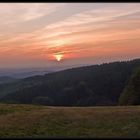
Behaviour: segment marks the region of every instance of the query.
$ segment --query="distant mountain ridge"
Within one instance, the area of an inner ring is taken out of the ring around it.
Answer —
[[[17,69],[19,70],[13,69],[12,70],[10,69],[6,70],[0,70],[0,77],[12,77],[16,79],[17,78],[18,79],[25,78],[37,75],[44,75],[44,74],[53,72],[55,72],[51,70],[39,69],[34,70],[32,69],[24,69],[26,70],[22,69]]]
[[[73,68],[43,75],[30,77],[22,79],[20,81],[8,84],[0,85],[0,101],[5,102],[14,103],[33,104],[41,104],[59,106],[83,106],[106,105],[117,105],[119,97],[133,72],[137,67],[140,67],[140,59],[136,59],[130,61],[118,62],[106,63],[98,65],[86,66],[77,68]]]
[[[66,69],[68,69],[72,67],[78,67],[79,65],[78,66],[76,65],[64,66],[66,67],[62,66],[56,65],[58,66],[48,67],[40,67],[24,68],[0,68],[0,77],[4,76],[11,77],[19,79],[30,77],[38,75],[42,75],[55,72],[60,71]]]

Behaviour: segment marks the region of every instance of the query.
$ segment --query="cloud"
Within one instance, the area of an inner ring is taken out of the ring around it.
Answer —
[[[0,4],[0,44],[0,53],[4,55],[12,53],[16,57],[20,55],[23,56],[28,55],[28,58],[33,57],[38,59],[44,57],[45,55],[49,56],[55,53],[64,54],[72,58],[76,57],[95,56],[100,52],[105,55],[103,52],[107,50],[113,53],[120,52],[113,44],[117,46],[120,45],[119,48],[126,46],[130,46],[135,40],[139,45],[138,41],[140,38],[140,4],[118,4],[113,4],[86,3],[88,4],[73,3],[67,4],[63,3],[59,4],[55,3],[49,4],[34,3],[26,4],[10,4]],[[124,54],[124,49],[120,49]]]

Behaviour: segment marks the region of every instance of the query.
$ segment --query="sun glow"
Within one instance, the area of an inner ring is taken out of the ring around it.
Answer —
[[[62,54],[58,54],[53,56],[55,57],[57,61],[61,61],[61,60],[63,56]]]

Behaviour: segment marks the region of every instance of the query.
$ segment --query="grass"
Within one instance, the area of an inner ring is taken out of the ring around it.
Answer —
[[[39,137],[77,137],[81,137],[104,138],[129,138],[127,137],[134,138],[140,138],[140,106],[112,107],[49,107],[45,106],[25,105],[20,105],[0,104],[0,138],[15,137],[32,137],[30,138]]]

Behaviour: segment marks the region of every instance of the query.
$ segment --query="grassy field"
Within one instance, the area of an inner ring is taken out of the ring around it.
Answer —
[[[24,105],[20,105],[0,104],[0,137],[29,137],[90,137],[97,138],[104,137],[102,138],[113,137],[117,138],[124,137],[140,137],[140,106],[118,107],[61,107],[52,107],[42,106]]]

